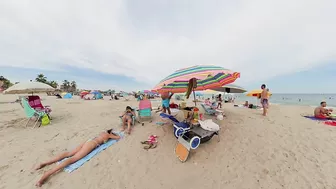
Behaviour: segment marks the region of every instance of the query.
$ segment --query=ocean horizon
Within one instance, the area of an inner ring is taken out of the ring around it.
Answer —
[[[311,106],[315,107],[321,105],[319,104],[323,101],[327,102],[327,106],[330,107],[336,107],[336,93],[329,93],[331,94],[323,93],[318,94],[316,93],[273,93],[271,97],[270,98],[270,104],[290,105]],[[227,100],[231,96],[235,97],[235,101],[238,102],[243,102],[247,101],[254,104],[259,103],[259,101],[255,98],[257,97],[250,97],[246,96],[246,93],[240,94],[235,94],[231,93],[233,94],[228,94],[224,95],[224,99]],[[203,98],[210,98],[213,96],[210,94],[204,94]]]
[[[301,93],[303,94],[296,93],[298,94],[290,93],[273,93],[271,97],[270,98],[270,103],[277,104],[290,105],[294,105],[315,106],[319,106],[322,101],[323,101],[327,102],[327,106],[330,107],[336,107],[336,94],[307,94]],[[235,94],[234,96],[235,96],[237,101],[248,101],[252,103],[256,101],[255,97],[248,97],[244,94]]]

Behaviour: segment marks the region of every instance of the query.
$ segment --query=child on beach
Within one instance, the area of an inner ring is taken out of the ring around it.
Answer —
[[[41,187],[45,181],[47,179],[52,175],[60,170],[73,163],[79,160],[88,154],[92,151],[97,147],[106,142],[110,139],[118,140],[120,137],[112,132],[112,129],[102,133],[97,137],[90,139],[76,147],[73,151],[65,152],[48,161],[45,162],[36,167],[35,170],[38,170],[48,165],[50,165],[64,159],[64,158],[68,158],[49,171],[45,172],[41,178],[36,184],[37,187]]]
[[[130,134],[131,130],[131,126],[133,118],[131,117],[135,116],[135,114],[131,107],[129,106],[127,106],[126,109],[120,117],[122,118],[123,126],[122,130],[123,132],[126,128],[126,124],[127,124],[127,128],[126,133]]]

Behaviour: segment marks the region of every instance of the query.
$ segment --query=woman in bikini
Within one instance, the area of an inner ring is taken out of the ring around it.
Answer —
[[[117,140],[121,137],[117,135],[112,132],[112,129],[111,129],[104,132],[99,135],[99,136],[92,139],[90,139],[85,142],[81,144],[72,151],[70,152],[65,152],[46,162],[40,164],[35,170],[38,170],[48,165],[52,164],[61,160],[65,158],[69,158],[62,162],[52,169],[44,173],[40,180],[36,183],[36,186],[40,187],[45,181],[45,180],[53,174],[67,166],[77,161],[85,156],[95,149],[97,147],[106,142],[110,139],[114,139]]]
[[[128,126],[126,131],[129,135],[131,130],[131,125],[133,118],[131,117],[135,116],[135,114],[131,107],[129,105],[128,107],[127,105],[126,110],[120,117],[121,117],[123,122],[123,126],[122,130],[125,130],[126,128],[126,123]]]

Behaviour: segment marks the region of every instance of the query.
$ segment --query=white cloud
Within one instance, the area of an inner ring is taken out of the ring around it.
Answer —
[[[210,1],[196,0],[191,2],[186,0],[147,1],[103,0],[96,1],[82,0],[61,0],[55,1],[35,0],[27,1],[0,1],[0,66],[10,66],[49,69],[59,69],[63,65],[67,65],[92,69],[106,73],[126,75],[141,81],[147,81],[154,86],[160,80],[175,70],[180,68],[197,64],[210,64],[219,65],[243,73],[239,83],[251,82],[307,69],[336,59],[336,36],[335,11],[336,1],[330,0],[298,0],[294,1],[286,0],[222,1],[214,0]]]

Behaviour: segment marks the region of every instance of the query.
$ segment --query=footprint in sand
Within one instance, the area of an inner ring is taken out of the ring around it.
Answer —
[[[3,171],[8,169],[9,167],[9,165],[5,165],[0,167],[0,171]]]

